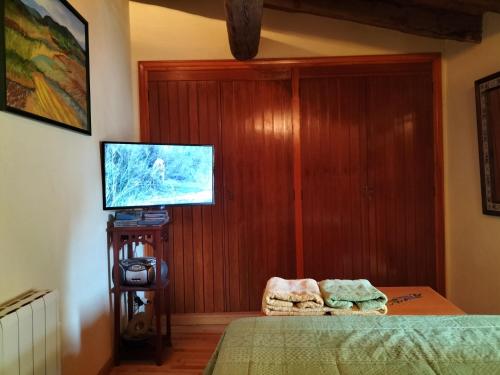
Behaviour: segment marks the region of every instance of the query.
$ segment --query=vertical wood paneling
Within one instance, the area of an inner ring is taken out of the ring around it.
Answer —
[[[150,134],[147,140],[153,142],[164,142],[171,139],[175,129],[170,126],[172,122],[170,108],[171,106],[170,97],[173,93],[172,85],[167,82],[150,82],[148,86],[151,88],[158,85],[158,91],[149,90],[149,102],[159,102],[157,107],[149,105],[149,130]],[[178,291],[179,285],[183,285],[183,270],[175,268],[178,252],[173,251],[177,242],[174,233],[179,231],[173,225],[169,225],[169,240],[167,243],[167,257],[169,264],[170,286],[170,299],[172,311],[177,311],[184,308],[184,301],[180,299],[181,295]],[[174,215],[174,210],[170,208],[169,215],[173,219]],[[159,121],[153,121],[156,117]]]
[[[196,312],[214,312],[214,276],[213,253],[213,241],[212,236],[213,232],[212,217],[212,207],[199,207],[199,223],[197,227],[203,229],[198,231],[198,241],[201,242],[194,247],[198,250],[196,257],[199,263],[195,275],[195,282],[202,284],[202,288],[197,288],[198,292],[201,290],[201,295],[197,294],[196,301]],[[202,119],[208,119],[206,126],[202,124],[198,124],[198,141],[201,142],[201,139],[206,140],[211,139],[210,134],[214,131],[211,127],[218,123],[218,119],[210,118],[208,103],[208,82],[202,82],[198,84],[191,82],[191,89],[196,96],[198,112],[196,114],[198,122]],[[212,90],[217,91],[216,85]],[[203,258],[199,261],[200,256]]]
[[[189,209],[192,211],[192,226],[193,268],[194,312],[201,312],[205,311],[205,306],[204,295],[205,289],[204,285],[205,281],[204,270],[204,259],[205,257],[203,245],[203,227],[201,206],[194,206]],[[199,115],[200,109],[198,90],[196,82],[188,82],[187,87],[188,94],[189,122],[189,139],[188,143],[196,144],[200,144],[200,119]],[[207,252],[211,250],[207,248]],[[196,230],[193,228],[199,228]]]
[[[185,295],[186,282],[185,278],[184,255],[184,239],[183,235],[184,225],[183,221],[182,208],[178,207],[174,207],[170,211],[172,219],[172,234],[170,238],[173,245],[173,263],[172,268],[175,268],[174,296],[175,300],[174,311],[179,312],[186,312]],[[178,143],[182,143],[181,136],[182,119],[186,118],[187,113],[180,113],[179,82],[168,82],[167,87],[169,113],[166,121],[168,125],[168,135],[162,135],[162,142]]]
[[[379,285],[428,285],[436,288],[435,261],[434,198],[434,164],[432,110],[432,77],[430,72],[423,74],[414,74],[372,77],[368,78],[368,155],[368,184],[373,193],[369,202],[370,226],[374,228],[370,242],[371,251],[375,253],[376,267],[372,268],[376,273],[370,276]]]
[[[276,276],[291,278],[295,276],[293,217],[293,190],[291,104],[291,87],[288,81],[235,81],[221,83],[222,99],[222,123],[224,178],[224,187],[226,194],[225,218],[227,237],[229,292],[229,311],[254,310],[260,308],[262,292],[269,277]]]
[[[223,186],[224,172],[223,155],[224,151],[222,145],[220,106],[220,88],[218,83],[208,83],[204,91],[207,98],[208,115],[206,118],[211,130],[207,138],[207,142],[215,145],[215,205],[212,207],[204,207],[207,219],[212,220],[212,233],[208,232],[206,236],[207,241],[203,243],[209,243],[208,239],[211,239],[213,251],[213,292],[213,299],[214,311],[225,311],[226,305],[226,290],[225,286],[226,280],[224,273],[225,252],[224,247],[224,232],[225,234],[224,209],[226,200]],[[211,274],[207,274],[208,279]],[[207,294],[205,297],[208,300]]]
[[[300,84],[299,69],[293,68],[291,71],[292,97],[292,103],[293,157],[294,196],[294,218],[295,240],[296,278],[304,278],[304,250],[303,227],[302,200],[302,164],[301,129],[300,96]]]
[[[182,250],[184,273],[184,312],[194,312],[194,301],[195,297],[194,278],[193,233],[193,211],[191,206],[178,208],[178,215],[182,215],[182,236],[183,246]],[[191,111],[188,93],[188,82],[182,81],[177,83],[178,107],[179,118],[178,119],[179,132],[180,134],[178,143],[185,144],[190,144],[190,133]]]
[[[432,123],[432,110],[433,106],[432,97],[424,94],[431,92],[433,84],[431,77],[427,76],[420,79],[416,78],[414,81],[415,85],[414,102],[418,106],[416,112],[419,115],[416,120],[419,145],[419,155],[423,159],[418,161],[419,171],[418,177],[427,182],[418,193],[419,205],[424,208],[421,229],[419,235],[426,240],[424,244],[426,259],[425,267],[426,271],[424,283],[438,290],[439,286],[436,273],[436,229],[435,222],[430,218],[434,218],[436,207],[435,195],[436,185],[434,184],[435,166],[434,137]],[[431,200],[433,204],[428,204]]]
[[[369,278],[376,285],[435,285],[437,267],[442,268],[442,260],[436,261],[437,208],[434,204],[435,153],[433,120],[432,73],[420,68],[407,72],[404,64],[352,66],[341,65],[332,75],[327,68],[293,68],[299,78],[295,81],[294,134],[292,124],[292,82],[281,70],[278,77],[253,70],[204,71],[179,70],[179,74],[156,74],[148,83],[148,127],[144,139],[152,142],[215,145],[215,206],[176,206],[169,210],[172,218],[168,248],[171,282],[171,300],[173,312],[208,312],[256,310],[260,308],[262,291],[268,278],[272,276],[294,278],[303,266],[305,277]],[[295,233],[294,222],[302,222],[301,231]],[[295,238],[303,239],[301,246],[296,247]],[[294,186],[303,189],[294,196]]]
[[[147,140],[154,139],[158,140],[162,138],[161,137],[160,132],[162,128],[159,123],[160,120],[159,115],[159,86],[158,82],[152,82],[149,86],[149,94],[148,92],[149,100],[149,108],[148,112],[150,113],[149,120],[149,132]],[[162,106],[168,104],[162,102]]]
[[[213,144],[215,148],[215,163],[218,171],[215,175],[216,194],[215,199],[218,204],[213,206],[193,206],[173,207],[169,209],[172,222],[168,247],[168,257],[170,264],[172,308],[174,312],[199,312],[224,311],[223,242],[223,208],[222,177],[220,139],[219,87],[217,82],[169,81],[150,84],[150,102],[162,104],[150,107],[150,133],[155,136],[151,141],[182,144]]]
[[[358,278],[364,276],[366,266],[361,258],[365,247],[363,232],[365,224],[362,212],[362,190],[365,184],[364,151],[362,141],[364,137],[364,92],[365,84],[363,78],[319,78],[303,79],[300,82],[302,169],[304,243],[304,260],[305,276],[319,279],[330,278]]]
[[[446,291],[445,281],[446,277],[445,270],[445,253],[444,204],[444,158],[443,153],[442,98],[442,87],[441,58],[432,60],[432,73],[433,125],[433,131],[434,169],[434,200],[435,204],[434,211],[435,254],[435,258],[436,266],[435,270],[436,278],[436,290],[445,297]]]
[[[304,249],[305,276],[317,278],[367,278],[377,285],[429,285],[436,288],[436,263],[434,215],[434,176],[432,74],[431,70],[424,67],[414,73],[401,71],[396,74],[372,73],[328,75],[323,70],[321,78],[302,78],[300,84]],[[314,70],[308,69],[308,76],[314,76]]]
[[[226,260],[226,265],[225,269],[226,279],[225,287],[228,294],[226,311],[234,311],[239,305],[240,296],[239,267],[239,237],[238,232],[241,225],[240,211],[238,206],[239,202],[235,197],[241,197],[241,193],[237,190],[239,187],[237,178],[238,176],[238,166],[243,164],[239,159],[243,151],[239,143],[241,139],[240,132],[242,121],[235,116],[236,105],[234,92],[236,83],[230,82],[223,82],[221,85],[221,110],[224,114],[224,118],[222,118],[223,140],[222,147],[224,151],[223,155],[224,177],[222,188],[226,198],[224,215],[225,233],[225,239],[224,244]],[[229,131],[232,136],[230,142],[226,141],[229,136],[225,133]],[[231,159],[227,155],[232,155]],[[226,219],[231,217],[231,221]],[[247,275],[242,275],[243,279]]]

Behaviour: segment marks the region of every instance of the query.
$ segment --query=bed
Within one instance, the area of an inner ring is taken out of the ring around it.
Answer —
[[[204,371],[205,375],[278,375],[391,374],[500,374],[500,316],[460,315],[461,311],[427,287],[421,298],[396,303],[389,311],[408,310],[408,306],[420,305],[420,311],[425,310],[425,306],[434,306],[437,314],[456,314],[450,315],[406,315],[380,316],[256,317],[235,320],[226,329],[211,360]]]

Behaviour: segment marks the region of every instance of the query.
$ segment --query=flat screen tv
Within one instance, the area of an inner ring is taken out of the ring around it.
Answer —
[[[103,209],[112,210],[131,208],[141,208],[172,205],[207,205],[214,204],[214,147],[210,145],[184,145],[162,144],[119,142],[101,142],[102,179],[103,183]]]

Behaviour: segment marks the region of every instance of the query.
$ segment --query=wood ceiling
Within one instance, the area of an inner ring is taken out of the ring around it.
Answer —
[[[349,21],[396,30],[403,32],[428,37],[478,43],[482,40],[483,13],[488,12],[500,13],[500,0],[224,0],[228,33],[231,50],[235,59],[246,60],[253,58],[258,53],[263,8],[268,8],[297,13],[306,13]],[[202,7],[201,2],[162,0],[134,0],[174,8],[184,7],[191,10],[195,9],[195,3]]]

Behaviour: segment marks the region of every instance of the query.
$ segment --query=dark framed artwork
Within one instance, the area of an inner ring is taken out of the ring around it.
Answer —
[[[88,22],[65,0],[2,0],[0,12],[0,108],[4,110],[26,116],[89,135],[91,134],[90,88],[89,77]]]
[[[481,182],[483,214],[487,214],[500,216],[500,72],[475,81],[477,121],[479,147]]]

